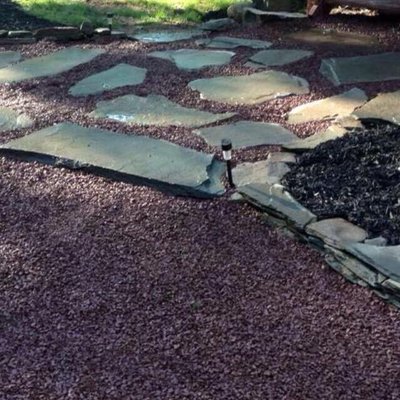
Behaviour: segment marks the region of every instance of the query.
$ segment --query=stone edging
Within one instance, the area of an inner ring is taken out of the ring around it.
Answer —
[[[124,32],[111,30],[108,28],[99,28],[95,29],[89,22],[83,22],[79,28],[76,27],[62,26],[38,29],[34,31],[23,30],[13,31],[0,30],[0,45],[7,45],[30,44],[44,39],[64,42],[80,40],[92,38],[106,37],[115,40],[128,39],[128,35]]]
[[[237,189],[241,197],[235,196],[235,200],[245,201],[263,212],[269,223],[302,242],[306,243],[323,254],[327,264],[351,282],[364,287],[369,287],[379,296],[400,309],[400,246],[387,246],[384,238],[367,239],[367,233],[361,228],[349,222],[339,218],[320,220],[311,212],[294,199],[286,188],[280,184],[252,183]]]

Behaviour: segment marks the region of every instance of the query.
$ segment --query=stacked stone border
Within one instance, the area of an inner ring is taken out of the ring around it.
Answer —
[[[383,237],[367,239],[367,233],[361,228],[347,221],[337,218],[321,220],[292,197],[288,189],[280,184],[252,183],[236,189],[240,196],[234,195],[233,200],[244,201],[261,211],[266,218],[267,223],[293,238],[312,247],[322,254],[327,264],[350,282],[364,287],[368,287],[388,303],[400,308],[400,246],[386,246],[386,241]]]

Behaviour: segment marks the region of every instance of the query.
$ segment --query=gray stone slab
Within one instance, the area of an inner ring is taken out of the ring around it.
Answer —
[[[21,57],[21,53],[17,51],[0,51],[0,68],[2,68],[14,63],[20,61]]]
[[[295,20],[307,18],[307,14],[291,12],[267,11],[262,10],[252,7],[248,7],[244,9],[243,22],[252,22],[256,21],[261,22],[285,20]]]
[[[96,118],[106,118],[126,123],[147,126],[153,125],[158,126],[181,126],[194,128],[231,118],[235,113],[212,113],[184,107],[169,100],[166,97],[158,95],[150,95],[146,97],[142,97],[134,95],[125,95],[127,96],[118,97],[112,100],[97,102],[97,108],[89,116]]]
[[[234,105],[243,104],[257,104],[280,97],[284,97],[293,94],[306,94],[310,91],[308,83],[305,79],[282,72],[276,71],[266,71],[249,75],[239,76],[223,76],[207,79],[199,79],[189,83],[189,87],[193,90],[199,91],[202,99],[211,100]]]
[[[77,47],[70,47],[45,56],[37,57],[33,58],[5,68],[0,69],[0,83],[9,82],[18,82],[29,79],[37,78],[54,75],[67,71],[79,65],[89,62],[99,55],[104,53],[106,50],[98,49],[85,49]]]
[[[166,30],[137,33],[128,37],[142,42],[149,43],[166,43],[184,40],[188,40],[196,37],[204,35],[204,33],[202,30],[194,29],[187,29],[183,30]]]
[[[306,225],[317,220],[316,216],[299,203],[280,185],[272,185],[255,183],[242,187],[238,189],[239,193],[243,195],[248,202],[268,213],[286,220],[297,228],[302,230]]]
[[[373,120],[375,119],[388,121],[395,124],[400,125],[400,91],[394,91],[396,92],[384,93],[380,94],[376,97],[371,100],[353,113],[353,115],[360,119],[364,120]]]
[[[149,56],[168,60],[175,63],[178,68],[188,70],[196,70],[204,67],[225,65],[229,63],[235,54],[234,52],[218,50],[207,50],[185,49],[179,49],[181,50],[159,51],[149,53]]]
[[[27,115],[16,111],[9,108],[0,107],[0,132],[9,130],[13,130],[18,129],[27,128],[33,125],[33,120]]]
[[[320,72],[335,85],[347,84],[359,82],[377,82],[395,80],[400,79],[400,53],[391,52],[364,56],[348,57],[324,59],[321,63]]]
[[[379,45],[379,41],[372,35],[367,35],[351,32],[337,31],[330,29],[321,30],[319,29],[310,29],[306,30],[298,31],[285,36],[289,39],[309,45],[313,45],[316,47],[322,47],[335,49],[342,48],[340,49],[357,48],[372,48]]]
[[[281,152],[275,152],[269,153],[268,157],[267,159],[271,162],[282,162],[290,164],[296,163],[297,162],[295,154],[288,152],[283,152],[279,151]]]
[[[204,39],[198,39],[196,42],[197,45],[204,46],[211,48],[223,48],[230,49],[240,47],[247,47],[255,49],[265,49],[271,47],[272,43],[267,41],[250,39],[241,38],[235,37],[222,36],[218,36],[211,39],[208,38]]]
[[[207,21],[203,23],[199,26],[199,29],[207,31],[223,31],[231,29],[236,27],[239,26],[237,22],[233,19],[229,18],[223,18],[219,19],[212,19]]]
[[[363,229],[341,218],[334,218],[311,223],[306,228],[306,233],[310,235],[315,236],[323,240],[327,244],[340,249],[343,249],[344,244],[352,242],[363,242],[368,236],[367,232]]]
[[[119,64],[112,68],[90,76],[80,81],[69,89],[69,93],[73,96],[85,96],[95,94],[97,94],[120,87],[131,85],[136,85],[140,84],[144,81],[147,71],[146,69],[133,66],[126,64]]]
[[[284,128],[278,124],[247,121],[241,121],[236,123],[232,124],[200,129],[194,131],[194,133],[202,137],[209,144],[213,146],[220,146],[221,140],[226,138],[231,140],[234,148],[241,148],[262,145],[278,145],[284,143],[288,143],[297,139],[297,136]]]
[[[292,63],[313,56],[314,52],[312,51],[292,49],[273,49],[271,50],[263,50],[250,57],[250,60],[254,63],[259,64],[262,66],[280,66]]]
[[[321,133],[317,133],[311,136],[304,139],[300,139],[289,143],[283,144],[282,147],[287,150],[298,152],[307,151],[315,148],[320,144],[343,136],[351,131],[338,125],[333,125],[329,127],[328,126],[327,130]]]
[[[32,160],[74,168],[84,169],[117,179],[135,183],[151,185],[159,189],[182,195],[190,195],[202,197],[210,197],[222,194],[224,190],[219,180],[221,173],[221,163],[215,160],[213,155],[199,152],[162,140],[157,140],[144,136],[128,135],[120,134],[95,128],[86,128],[68,123],[63,123],[36,132],[30,135],[8,142],[0,147],[0,153],[11,154]]]
[[[382,274],[388,277],[396,280],[400,280],[400,245],[396,246],[389,246],[385,247],[379,246],[375,246],[359,243],[351,244],[346,246],[346,251],[347,251],[367,264],[373,267]]]
[[[341,94],[320,100],[298,106],[291,110],[288,115],[288,123],[295,124],[321,120],[330,120],[349,115],[357,108],[363,105],[368,99],[364,91],[357,88],[354,88]]]

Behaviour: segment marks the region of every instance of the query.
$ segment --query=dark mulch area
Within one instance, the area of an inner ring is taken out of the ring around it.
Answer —
[[[0,158],[0,400],[127,400],[205,400],[334,399],[353,400],[398,399],[400,395],[400,312],[384,303],[369,290],[348,284],[342,277],[328,269],[319,254],[265,226],[261,215],[247,206],[230,203],[226,197],[210,201],[169,197],[145,187],[133,186],[74,171]],[[260,27],[246,26],[226,34],[273,41],[275,48],[311,48],[285,39],[285,33],[312,27],[370,33],[379,37],[379,48],[315,48],[315,57],[279,69],[308,79],[311,90],[309,95],[288,97],[253,106],[231,106],[204,100],[186,87],[190,80],[218,75],[250,74],[252,70],[242,66],[256,50],[238,49],[231,65],[190,72],[180,71],[168,61],[146,57],[149,51],[194,47],[194,41],[162,45],[127,42],[80,42],[81,47],[103,47],[107,53],[84,65],[59,75],[0,87],[0,106],[12,107],[35,118],[35,126],[28,130],[2,132],[0,143],[54,123],[64,121],[169,140],[180,145],[209,152],[220,152],[187,129],[131,126],[115,121],[95,120],[87,116],[97,102],[130,93],[139,95],[162,94],[182,105],[212,111],[236,111],[239,119],[282,123],[302,138],[321,130],[327,123],[309,123],[290,128],[285,121],[285,115],[293,106],[342,92],[352,86],[335,87],[318,73],[321,58],[400,49],[397,25],[386,21],[332,17],[325,21],[277,22]],[[68,95],[69,86],[88,76],[123,62],[149,69],[144,84],[115,90],[78,100]],[[26,46],[7,46],[7,50],[21,50],[25,58],[54,52],[64,46],[44,41]],[[264,160],[274,146],[235,151],[235,161]],[[358,85],[372,96],[378,92],[400,89],[400,81]]]
[[[38,18],[32,15],[27,13],[20,7],[15,3],[10,0],[0,0],[0,30],[4,29],[5,30],[32,30],[47,27],[54,26],[54,23],[44,19]]]
[[[299,158],[299,162],[284,179],[283,183],[289,187],[291,193],[304,205],[321,218],[342,217],[362,227],[368,231],[370,237],[383,236],[388,239],[390,244],[400,244],[400,128],[390,126],[371,128],[361,133],[354,133],[335,140],[322,144],[312,151],[305,153]]]

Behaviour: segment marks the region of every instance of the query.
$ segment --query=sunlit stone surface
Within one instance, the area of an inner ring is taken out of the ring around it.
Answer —
[[[0,132],[3,131],[18,129],[23,128],[27,128],[33,125],[33,121],[30,117],[25,114],[20,113],[14,110],[8,108],[0,107]]]
[[[7,66],[10,64],[18,62],[21,58],[21,54],[20,52],[12,51],[0,51],[0,68],[2,68]]]
[[[87,128],[69,123],[62,123],[33,133],[0,146],[0,153],[16,155],[22,158],[47,163],[61,165],[74,169],[84,169],[107,177],[139,184],[145,184],[180,195],[191,195],[199,197],[210,197],[222,194],[224,189],[220,181],[220,177],[224,170],[223,164],[215,160],[213,155],[203,153],[179,146],[163,140],[158,140],[144,136],[120,134],[96,128]]]
[[[184,107],[177,104],[160,95],[150,95],[146,97],[142,97],[134,95],[127,95],[108,101],[104,101],[97,103],[97,108],[89,115],[96,118],[107,118],[131,124],[143,125],[170,126],[198,127],[222,120],[228,119],[235,115],[234,113],[223,113],[217,114]]]
[[[306,94],[310,91],[308,83],[305,79],[282,72],[276,71],[266,71],[250,75],[238,76],[223,76],[207,79],[199,79],[189,83],[189,87],[200,92],[201,98],[235,105],[240,104],[257,104],[279,97],[284,97],[293,94]]]
[[[147,69],[140,68],[126,64],[120,64],[110,69],[88,77],[82,80],[70,88],[69,93],[74,96],[83,96],[100,93],[120,87],[140,84],[144,81]]]
[[[184,49],[180,50],[162,51],[158,51],[150,53],[149,56],[165,59],[175,63],[177,67],[181,69],[194,70],[209,66],[218,66],[228,64],[235,53],[227,51]]]
[[[190,39],[194,37],[204,35],[204,32],[200,30],[170,30],[172,31],[164,30],[166,31],[161,31],[145,32],[131,35],[131,37],[142,42],[153,43],[166,43]]]
[[[37,57],[0,69],[0,83],[5,82],[17,82],[29,79],[37,78],[54,75],[67,71],[81,64],[87,63],[99,55],[104,53],[106,50],[98,49],[85,49],[77,47],[73,47],[64,49],[48,55]]]

